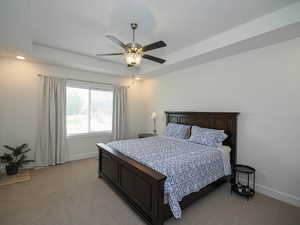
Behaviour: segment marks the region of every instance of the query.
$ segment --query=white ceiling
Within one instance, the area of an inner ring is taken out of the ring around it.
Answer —
[[[187,1],[179,0],[171,0],[167,1],[157,0],[91,0],[87,1],[77,0],[31,0],[31,18],[33,41],[42,44],[94,56],[96,53],[117,52],[121,50],[104,37],[106,34],[113,34],[124,42],[130,42],[132,34],[129,25],[132,22],[137,22],[139,25],[136,36],[137,41],[143,44],[151,43],[155,41],[164,40],[168,45],[168,47],[152,53],[158,56],[164,56],[229,29],[254,19],[291,3],[296,0],[253,0],[249,1],[233,0],[191,0]],[[122,56],[108,57],[113,60],[123,58]]]
[[[86,58],[86,64],[88,60],[94,60],[93,65],[82,65],[85,69],[97,71],[97,62],[99,62],[99,68],[105,64],[109,64],[105,69],[106,73],[124,75],[125,68],[123,56],[108,57],[97,59],[93,58],[96,53],[105,53],[122,51],[119,47],[107,40],[104,36],[108,34],[114,35],[125,43],[131,41],[131,31],[129,26],[130,22],[137,22],[139,27],[136,33],[136,40],[144,45],[163,39],[169,46],[150,53],[167,59],[166,66],[171,61],[167,60],[172,59],[184,50],[199,44],[229,30],[233,29],[298,1],[294,0],[253,0],[249,1],[239,0],[190,0],[186,1],[180,0],[98,0],[90,0],[86,1],[78,0],[27,0],[29,4],[28,10],[30,27],[28,28],[33,46],[33,58],[39,58],[40,51],[43,51],[44,60],[49,60],[50,56],[44,52],[50,49],[52,58],[56,49],[58,54],[69,54],[69,57],[74,59],[74,65],[76,64],[75,55],[83,56],[93,56]],[[157,64],[147,60],[143,60],[140,70],[145,71],[157,70],[164,65]],[[60,63],[57,56],[55,63]],[[108,71],[111,66],[115,68]],[[16,2],[18,0],[9,0]]]

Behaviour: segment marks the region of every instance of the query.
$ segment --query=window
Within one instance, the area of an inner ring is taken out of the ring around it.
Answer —
[[[112,126],[113,95],[113,92],[110,90],[103,90],[92,88],[71,86],[67,86],[66,95],[67,96],[66,113],[67,135],[69,136],[79,134],[87,134],[99,132],[111,132]]]

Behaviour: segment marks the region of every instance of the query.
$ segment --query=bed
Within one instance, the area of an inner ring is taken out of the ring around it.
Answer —
[[[194,157],[194,163],[199,164],[203,155],[211,154],[208,156],[218,158],[220,154],[216,152],[213,156],[206,148],[201,154],[195,154],[195,146],[174,140],[162,137],[153,137],[139,140],[127,140],[110,144],[105,144],[101,143],[97,144],[99,151],[99,177],[104,179],[148,224],[157,225],[162,225],[167,219],[173,215],[179,217],[182,209],[186,207],[202,196],[212,191],[225,182],[225,174],[218,172],[212,182],[204,183],[187,195],[177,193],[179,189],[175,191],[173,196],[168,188],[171,182],[166,160],[161,164],[165,166],[147,164],[147,157],[152,160],[157,157],[157,151],[161,145],[168,146],[175,144],[179,155],[183,148],[190,149],[188,155],[191,161]],[[166,122],[199,126],[209,128],[223,130],[228,136],[223,145],[230,146],[230,165],[236,164],[236,151],[237,119],[238,113],[218,112],[166,112]],[[146,158],[139,158],[139,148],[142,153],[147,144],[149,146],[147,151],[153,151],[156,155],[148,154]],[[178,170],[182,167],[178,166],[183,160],[178,160],[176,165],[171,165]],[[166,192],[171,200],[167,201]],[[206,178],[199,175],[199,180]],[[176,183],[180,177],[177,177]],[[177,201],[171,201],[172,199]]]

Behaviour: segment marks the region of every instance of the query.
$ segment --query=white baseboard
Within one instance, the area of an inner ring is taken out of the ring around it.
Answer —
[[[273,198],[287,203],[293,205],[297,207],[300,207],[300,198],[296,196],[292,195],[282,192],[279,191],[272,188],[270,188],[260,184],[256,184],[256,191],[263,194]]]
[[[296,196],[281,192],[277,190],[260,184],[256,184],[255,187],[255,191],[270,197],[287,203],[293,205],[297,207],[300,207],[300,198]],[[244,182],[246,182],[246,180],[242,179]],[[251,184],[252,186],[252,183]]]
[[[97,152],[93,152],[91,153],[82,153],[78,154],[70,155],[70,160],[68,161],[73,161],[83,159],[95,157],[99,156]],[[26,165],[24,165],[22,169],[27,169],[38,168],[33,164],[35,163],[30,163]]]
[[[96,157],[98,156],[98,152],[93,152],[91,153],[82,153],[78,154],[70,155],[70,161],[78,160],[83,159],[89,158]]]

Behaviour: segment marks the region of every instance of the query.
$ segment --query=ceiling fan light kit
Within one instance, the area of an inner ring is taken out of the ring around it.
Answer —
[[[139,25],[135,23],[131,23],[131,27],[133,34],[132,43],[125,44],[121,41],[115,37],[111,35],[107,35],[106,37],[118,45],[123,48],[124,52],[122,53],[118,53],[98,54],[95,55],[99,56],[108,56],[121,55],[125,55],[125,59],[128,66],[130,67],[138,65],[141,63],[141,59],[143,58],[156,62],[163,64],[166,60],[153,56],[145,54],[146,51],[148,51],[167,46],[165,42],[161,41],[156,42],[145,46],[143,46],[140,44],[135,42],[135,30],[136,30],[138,26]]]
[[[141,61],[141,59],[143,56],[142,51],[141,53],[135,52],[137,53],[126,52],[125,55],[126,63],[129,65],[139,65]]]

